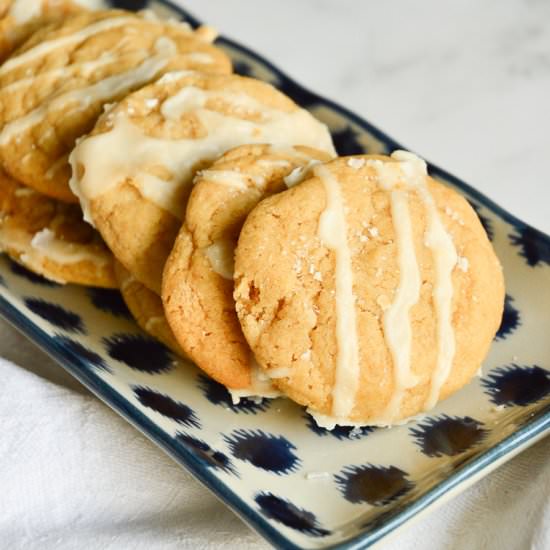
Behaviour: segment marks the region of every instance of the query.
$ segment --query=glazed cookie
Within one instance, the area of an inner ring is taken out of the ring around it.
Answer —
[[[160,297],[140,283],[118,262],[115,261],[115,276],[123,298],[128,308],[134,317],[138,325],[146,332],[157,339],[179,356],[185,357],[186,356],[176,340],[166,319]]]
[[[502,316],[504,288],[501,266],[475,213],[463,197],[428,177],[425,162],[411,154],[399,150],[390,157],[366,156],[342,158],[314,168],[313,176],[294,188],[264,200],[251,212],[240,235],[235,264],[235,297],[238,315],[245,335],[261,366],[286,395],[307,407],[320,425],[390,425],[429,409],[470,381],[485,357]]]
[[[253,356],[243,336],[235,310],[233,295],[233,258],[239,231],[247,215],[261,199],[285,189],[312,163],[329,160],[330,156],[326,153],[302,146],[285,148],[266,145],[244,145],[228,152],[207,169],[197,174],[187,207],[186,218],[164,270],[163,283],[163,299],[167,318],[180,344],[197,365],[215,379],[229,388],[242,390],[249,395],[261,393],[252,386]]]
[[[76,205],[69,205],[44,196],[32,189],[19,184],[0,170],[0,250],[4,251],[13,259],[34,272],[59,283],[75,283],[90,286],[117,288],[113,270],[113,257],[103,242],[99,234],[83,221],[81,209]]]
[[[143,15],[114,10],[83,13],[66,18],[61,22],[38,31],[0,67],[0,159],[6,171],[19,181],[57,199],[72,202],[77,202],[68,185],[70,170],[67,158],[77,139],[92,129],[105,104],[119,100],[130,92],[156,79],[160,75],[172,69],[193,69],[225,73],[231,72],[231,62],[223,52],[203,39],[204,33],[193,33],[185,23],[165,22]]]
[[[327,128],[269,84],[236,75],[225,76],[192,72],[175,72],[167,74],[155,83],[129,96],[102,116],[91,134],[80,142],[71,155],[73,174],[70,187],[79,196],[86,218],[96,226],[116,256],[135,277],[160,295],[162,271],[182,223],[193,176],[196,170],[203,168],[229,149],[246,143],[301,144],[332,153],[334,149]]]
[[[102,0],[0,0],[0,63],[13,51],[42,26],[46,25],[68,15],[84,10],[98,10],[106,7],[106,3]]]

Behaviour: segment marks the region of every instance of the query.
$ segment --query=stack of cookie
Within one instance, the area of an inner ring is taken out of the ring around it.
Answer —
[[[36,31],[49,24],[59,22],[63,17],[85,10],[97,10],[106,7],[106,2],[102,0],[0,0],[0,62],[6,59],[15,49],[21,45]]]
[[[3,220],[0,229],[0,247],[25,266],[53,280],[105,287],[117,287],[113,257],[96,230],[84,222],[78,199],[69,188],[71,173],[68,157],[78,138],[92,130],[106,104],[117,101],[172,70],[196,70],[228,74],[232,71],[228,57],[210,43],[214,35],[206,28],[194,32],[186,25],[160,21],[148,14],[136,14],[119,11],[83,11],[74,2],[46,1],[25,2],[16,0],[4,8],[0,24],[4,30],[1,55],[6,55],[22,41],[0,67],[0,214]],[[90,1],[79,0],[84,4],[93,5]]]
[[[501,319],[504,289],[500,265],[475,214],[464,199],[429,178],[424,161],[401,151],[387,157],[365,155],[337,159],[327,128],[269,84],[231,74],[229,58],[210,43],[215,35],[206,27],[193,31],[187,25],[119,11],[81,12],[41,27],[0,66],[0,161],[7,176],[2,175],[0,244],[14,259],[55,280],[119,288],[139,324],[179,354],[190,357],[199,367],[230,390],[234,398],[287,396],[306,407],[321,425],[391,425],[429,408],[467,383],[479,368]]]

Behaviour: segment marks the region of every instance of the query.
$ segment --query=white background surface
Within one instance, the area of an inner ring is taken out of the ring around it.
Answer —
[[[198,16],[266,56],[305,86],[352,109],[418,153],[474,185],[510,211],[546,232],[550,232],[549,200],[550,196],[550,1],[546,0],[386,0],[187,0],[186,5]],[[160,451],[89,394],[29,342],[0,321],[0,354],[16,362],[34,375],[0,361],[3,383],[0,398],[0,548],[87,549],[266,548],[264,543]],[[550,440],[546,439],[382,547],[386,549],[485,550],[549,549]]]
[[[180,3],[227,35],[261,53],[306,87],[355,111],[406,146],[481,190],[511,212],[546,232],[550,230],[550,0],[386,0],[188,0]]]

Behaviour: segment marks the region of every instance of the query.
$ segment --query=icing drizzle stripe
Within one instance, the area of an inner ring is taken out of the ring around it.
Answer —
[[[227,388],[231,396],[233,404],[239,404],[240,400],[246,398],[250,400],[260,402],[265,398],[274,399],[282,395],[272,384],[267,374],[262,369],[253,355],[250,360],[250,386],[246,388],[235,389],[231,388]]]
[[[199,173],[201,180],[206,180],[221,185],[241,190],[244,190],[248,188],[248,175],[234,170],[225,170],[211,169],[209,170],[204,170]]]
[[[69,105],[75,104],[75,111],[84,110],[97,101],[108,100],[116,96],[129,91],[137,85],[147,83],[164,68],[174,53],[173,43],[159,40],[157,46],[157,54],[147,59],[138,66],[123,73],[113,75],[84,88],[72,90],[57,97],[50,102],[44,104],[25,115],[6,124],[0,134],[0,145],[7,145],[13,138],[43,121],[47,112],[53,112],[64,109]]]
[[[457,264],[458,256],[451,236],[446,230],[428,186],[426,162],[406,151],[396,151],[391,155],[396,164],[373,159],[366,162],[377,171],[379,186],[390,193],[392,217],[394,226],[400,272],[400,279],[393,302],[384,314],[384,334],[394,362],[395,390],[381,416],[370,420],[367,424],[385,426],[395,424],[406,389],[413,387],[418,383],[418,379],[411,370],[411,348],[412,338],[410,310],[420,299],[421,278],[415,251],[408,197],[410,192],[416,192],[426,210],[427,222],[424,245],[431,250],[434,259],[435,275],[433,298],[437,323],[437,362],[431,378],[429,394],[424,404],[424,411],[433,408],[439,399],[441,391],[452,370],[456,344],[452,320],[453,284],[451,275]],[[337,318],[342,314],[347,324],[348,332],[338,331],[338,366],[342,367],[334,389],[335,395],[345,387],[349,390],[347,399],[342,395],[344,406],[334,407],[331,415],[324,415],[308,409],[319,425],[332,429],[337,425],[363,425],[350,419],[353,403],[349,403],[349,395],[356,395],[359,371],[349,367],[349,363],[343,363],[340,350],[348,349],[341,345],[344,340],[353,349],[350,339],[357,343],[356,329],[350,325],[351,311],[349,294],[337,289]],[[317,167],[314,172],[323,180],[327,194],[327,201],[331,201],[324,213],[319,228],[319,234],[327,246],[345,254],[347,243],[343,246],[342,237],[346,235],[343,203],[339,202],[339,209],[334,209],[334,204],[340,200],[338,184],[325,167]],[[346,276],[353,276],[350,268]],[[350,267],[351,258],[345,260]],[[359,365],[357,356],[354,365]]]
[[[55,39],[43,42],[26,51],[15,57],[11,58],[0,67],[0,75],[5,74],[27,63],[35,60],[50,53],[55,50],[73,44],[77,44],[101,32],[124,26],[136,21],[136,17],[114,17],[96,22],[72,34],[63,36]]]
[[[424,410],[428,410],[434,407],[439,398],[441,389],[448,378],[451,371],[454,358],[456,345],[454,331],[452,324],[452,308],[453,292],[452,273],[457,263],[458,257],[453,241],[443,224],[440,217],[434,200],[428,188],[426,163],[414,155],[404,151],[395,151],[391,157],[399,162],[402,170],[409,181],[409,185],[415,189],[423,203],[427,216],[427,226],[425,236],[425,245],[432,251],[435,267],[436,278],[433,291],[433,297],[437,322],[437,363],[431,378],[429,394],[424,404]]]
[[[353,288],[352,256],[348,243],[345,213],[346,209],[339,182],[325,166],[316,166],[313,173],[319,177],[325,187],[326,201],[326,207],[319,220],[318,233],[322,243],[328,248],[335,252],[336,321],[336,330],[337,348],[335,381],[332,393],[333,402],[332,409],[332,414],[337,417],[346,417],[352,412],[359,383],[359,351],[356,322],[355,299]]]
[[[229,239],[225,239],[221,238],[213,242],[213,244],[206,248],[204,252],[209,261],[212,270],[223,278],[227,280],[233,281],[234,267],[234,252],[236,243]]]
[[[449,376],[452,368],[456,345],[454,331],[452,324],[452,308],[453,292],[452,273],[458,261],[458,256],[451,237],[443,225],[433,198],[426,187],[421,187],[419,191],[425,205],[428,217],[428,229],[426,235],[426,246],[432,250],[434,256],[436,276],[436,282],[433,292],[433,297],[437,319],[438,355],[436,369],[432,376],[429,395],[425,403],[425,411],[433,408],[437,402],[442,388]]]
[[[415,252],[413,233],[408,202],[408,191],[394,188],[391,192],[391,209],[396,241],[400,278],[393,302],[385,312],[383,321],[385,338],[393,359],[395,388],[391,399],[382,414],[383,418],[394,419],[399,413],[402,400],[407,389],[415,386],[419,379],[412,373],[411,366],[412,332],[410,318],[410,310],[419,301],[421,284],[419,268]]]

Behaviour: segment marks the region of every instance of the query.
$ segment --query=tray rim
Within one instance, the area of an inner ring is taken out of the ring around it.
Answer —
[[[169,436],[133,404],[125,399],[91,370],[87,363],[41,329],[6,299],[0,295],[0,316],[42,349],[96,396],[157,445],[238,515],[243,521],[276,547],[288,550],[302,550],[306,547],[297,545],[281,533],[259,512],[233,492],[208,468],[189,451],[176,443],[175,438]],[[494,446],[481,453],[458,468],[450,475],[414,501],[404,506],[400,512],[371,531],[358,534],[345,541],[321,547],[326,550],[357,550],[371,547],[424,513],[444,503],[445,497],[452,498],[496,468],[550,433],[550,406],[542,409],[521,427]],[[335,102],[305,88],[292,79],[261,55],[231,39],[220,36],[216,43],[240,50],[270,69],[280,79],[299,91],[305,92],[317,102],[328,106],[394,149],[404,149],[402,145],[363,118]],[[465,192],[485,207],[517,229],[530,231],[533,237],[550,246],[550,236],[513,215],[484,194],[455,176],[431,163],[427,163],[431,174],[445,179]],[[185,9],[170,0],[152,0],[177,12],[194,27],[201,25],[199,20]]]

